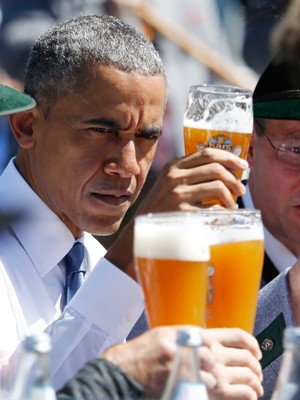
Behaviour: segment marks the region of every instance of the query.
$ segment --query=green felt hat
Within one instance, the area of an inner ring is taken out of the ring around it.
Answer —
[[[15,89],[5,85],[0,84],[0,116],[12,114],[20,112],[29,110],[35,107],[36,103],[34,99],[27,95]]]
[[[300,120],[300,63],[287,61],[279,55],[273,59],[262,74],[257,84],[253,94],[253,103],[254,117],[272,119],[279,119]]]
[[[269,64],[261,76],[253,93],[253,110],[255,118],[284,119],[289,119],[300,120],[300,63],[296,61],[292,62],[285,60],[283,56],[277,55]]]

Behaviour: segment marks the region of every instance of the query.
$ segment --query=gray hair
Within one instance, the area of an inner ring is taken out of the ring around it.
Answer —
[[[73,18],[55,25],[37,40],[31,49],[25,79],[25,92],[33,97],[41,107],[45,116],[48,116],[57,99],[69,93],[80,91],[88,71],[92,69],[96,62],[110,66],[122,71],[144,76],[153,76],[162,75],[166,82],[166,72],[160,56],[149,39],[128,24],[112,16],[87,15]]]

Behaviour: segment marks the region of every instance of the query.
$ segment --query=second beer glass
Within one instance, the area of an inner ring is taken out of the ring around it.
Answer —
[[[136,270],[144,293],[148,322],[150,327],[165,325],[192,324],[192,325],[204,326],[208,283],[209,254],[209,246],[203,234],[201,219],[195,213],[183,212],[166,212],[139,216],[135,218],[134,237],[134,249]]]
[[[207,328],[232,327],[239,327],[251,333],[253,332],[256,310],[257,299],[261,278],[264,254],[263,228],[260,211],[243,209],[237,210],[214,210],[210,209],[197,212],[201,216],[206,227],[207,233],[206,235],[210,242],[211,262],[211,267],[206,324]]]

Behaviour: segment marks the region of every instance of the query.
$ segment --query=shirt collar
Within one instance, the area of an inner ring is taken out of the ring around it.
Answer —
[[[14,222],[10,225],[17,239],[33,262],[41,277],[45,276],[52,268],[57,265],[73,246],[74,242],[74,238],[71,232],[66,226],[58,217],[42,200],[32,189],[17,170],[13,158],[0,177],[0,210],[5,213],[19,212],[25,217],[19,222]]]
[[[268,230],[264,225],[264,244],[265,250],[273,264],[279,272],[283,271],[288,267],[292,266],[296,263],[297,259],[290,250],[274,237]],[[248,183],[246,185],[246,193],[242,196],[243,203],[245,208],[249,208],[251,209],[255,208],[253,202],[251,195],[250,190]]]

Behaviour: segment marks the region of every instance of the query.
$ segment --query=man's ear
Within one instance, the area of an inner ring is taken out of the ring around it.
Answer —
[[[33,111],[26,111],[28,112],[23,112],[11,115],[10,118],[10,125],[14,135],[20,147],[25,148],[31,148],[34,142],[34,138],[32,126],[33,118]]]

